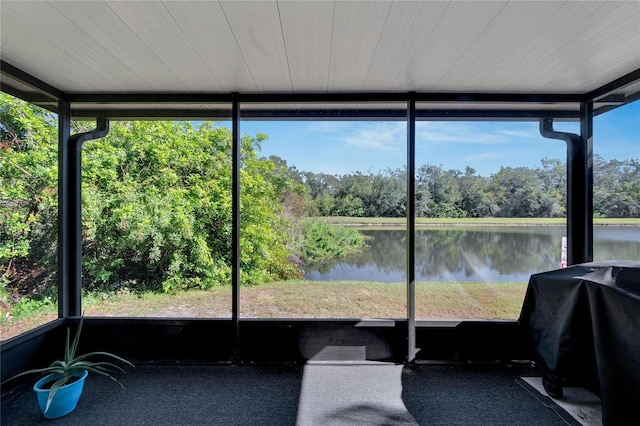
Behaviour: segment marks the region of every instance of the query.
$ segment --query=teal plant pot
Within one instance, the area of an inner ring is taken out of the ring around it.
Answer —
[[[42,389],[42,386],[50,381],[59,378],[60,374],[51,374],[41,379],[35,384],[33,388],[37,395],[39,405],[46,419],[52,419],[61,417],[67,415],[75,409],[83,389],[84,383],[89,372],[85,370],[74,375],[80,378],[77,381],[59,388],[54,397],[47,411],[45,410],[49,393],[49,389]]]

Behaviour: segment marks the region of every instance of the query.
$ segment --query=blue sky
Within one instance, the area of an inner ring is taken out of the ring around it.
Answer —
[[[357,171],[376,173],[385,169],[406,166],[406,124],[402,122],[388,122],[364,121],[356,122],[334,121],[248,121],[242,120],[240,132],[252,135],[261,132],[268,135],[260,154],[264,156],[278,155],[299,170],[343,175]],[[542,138],[539,134],[537,122],[418,122],[416,126],[416,166],[427,164],[439,165],[444,168],[464,171],[466,166],[472,167],[481,175],[487,176],[499,170],[501,166],[512,166],[540,167],[542,157],[566,159],[566,146],[564,142]],[[640,100],[594,118],[594,153],[608,159],[623,160],[633,158],[640,159]],[[555,122],[554,129],[579,133],[579,123]]]

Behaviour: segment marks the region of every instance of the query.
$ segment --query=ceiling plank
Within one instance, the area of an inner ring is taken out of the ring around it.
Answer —
[[[219,2],[212,1],[200,2],[177,2],[167,1],[165,6],[180,28],[202,63],[209,71],[215,81],[203,82],[192,88],[197,91],[212,91],[215,86],[217,91],[237,92],[249,90],[256,91],[257,87],[223,10]]]
[[[326,92],[328,88],[328,78],[332,46],[334,2],[285,2],[279,3],[279,11],[285,45],[288,67],[294,92]]]
[[[63,26],[58,24],[66,19],[48,3],[40,2],[21,2],[20,7],[7,7],[3,1],[0,5],[2,13],[0,12],[2,37],[0,37],[3,60],[50,85],[63,90],[72,84],[80,90],[92,91],[98,88],[98,79],[104,78],[95,75],[91,76],[78,72],[78,65],[83,63],[81,42],[78,38],[74,28],[67,25]]]
[[[366,83],[389,12],[392,2],[386,1],[365,3],[361,2],[337,2],[335,7],[329,75],[328,90],[337,92],[352,91],[363,91],[369,89]]]
[[[112,1],[108,5],[135,36],[129,38],[137,43],[130,53],[134,54],[139,48],[147,53],[148,57],[153,58],[151,63],[160,63],[159,68],[174,76],[175,83],[169,87],[164,87],[164,91],[176,91],[193,92],[210,90],[211,91],[221,90],[221,86],[211,71],[207,68],[199,54],[163,2],[142,2],[128,1],[124,2]],[[152,79],[156,69],[148,67],[144,74]],[[140,62],[145,65],[144,61]]]
[[[235,39],[242,55],[248,67],[258,93],[271,92],[292,92],[293,88],[282,30],[277,2],[269,1],[222,1],[220,3],[231,28]]]
[[[411,4],[400,2],[393,5],[383,40],[372,68],[375,69],[385,63],[397,69],[395,73],[396,79],[393,83],[394,90],[402,90],[409,86],[414,87],[416,91],[430,92],[434,91],[451,90],[446,84],[441,84],[441,80],[450,72],[460,57],[471,45],[503,6],[504,2],[477,3],[473,2],[450,2],[446,3],[428,2],[421,8],[411,7]],[[384,73],[377,77],[379,84],[384,84],[385,77]]]

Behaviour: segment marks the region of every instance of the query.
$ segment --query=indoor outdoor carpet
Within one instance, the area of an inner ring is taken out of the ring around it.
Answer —
[[[272,425],[276,426],[339,425],[527,425],[562,426],[575,423],[564,419],[558,406],[536,397],[517,382],[520,376],[535,376],[540,374],[527,365],[460,364],[407,366],[379,363],[333,361],[324,359],[311,362],[305,365],[231,365],[139,364],[127,374],[119,376],[125,389],[105,378],[90,375],[77,409],[67,416],[56,420],[44,420],[29,385],[23,387],[21,392],[3,393],[0,422],[3,426],[56,425],[108,426],[163,425]]]

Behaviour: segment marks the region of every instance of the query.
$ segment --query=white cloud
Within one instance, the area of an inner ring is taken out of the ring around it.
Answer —
[[[529,122],[482,122],[448,121],[425,121],[416,123],[416,142],[418,146],[422,144],[440,144],[463,143],[485,145],[497,145],[546,141],[539,133],[537,123]],[[322,121],[311,123],[309,129],[315,133],[322,133],[335,142],[341,142],[350,146],[388,152],[404,151],[406,144],[406,122],[367,122]]]
[[[461,157],[462,162],[467,162],[471,163],[484,160],[500,158],[504,156],[504,154],[499,152],[488,152],[484,153],[480,153],[478,154]]]
[[[343,142],[353,146],[384,151],[391,151],[406,150],[406,123],[388,122],[370,123],[361,127],[356,128],[354,133],[340,138]]]
[[[348,123],[336,121],[315,121],[310,123],[308,127],[311,132],[334,133],[341,130]]]
[[[314,123],[312,127],[314,131],[328,133],[330,138],[334,141],[348,145],[348,146],[386,152],[404,152],[406,148],[406,124],[403,122],[379,122],[368,121],[364,122],[324,122]]]
[[[542,139],[538,132],[536,123],[492,122],[465,122],[451,121],[447,122],[437,121],[432,122],[420,122],[416,124],[416,139],[417,143],[450,143],[455,142],[460,143],[487,144],[506,144],[521,141],[532,141]]]

